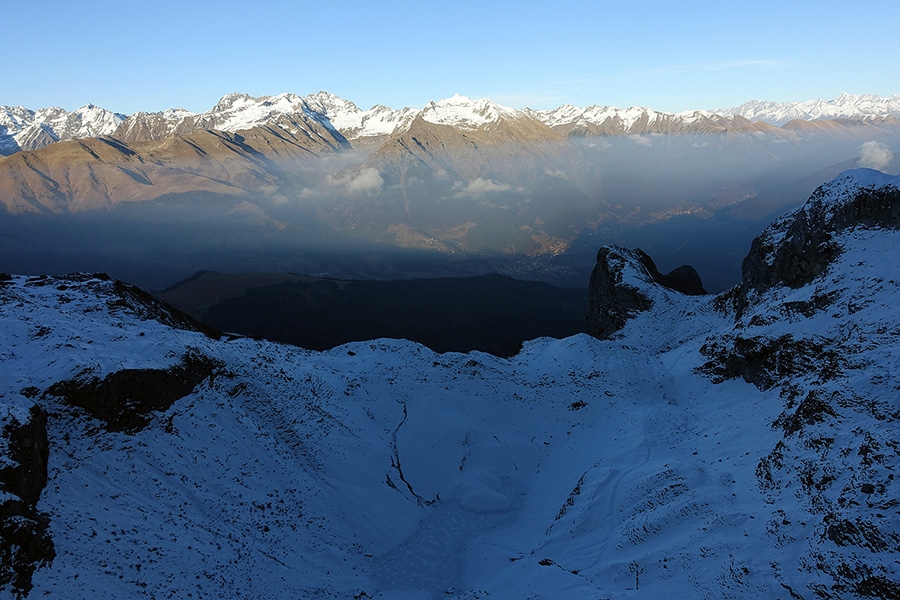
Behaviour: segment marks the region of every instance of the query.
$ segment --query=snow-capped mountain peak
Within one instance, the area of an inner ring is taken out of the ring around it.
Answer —
[[[771,236],[770,243],[777,244],[782,240],[779,235],[786,232],[785,225],[798,222],[800,214],[804,215],[805,219],[818,219],[822,221],[819,225],[830,229],[835,227],[833,221],[840,212],[851,213],[841,220],[845,221],[851,219],[860,220],[867,210],[878,209],[877,202],[870,206],[863,204],[859,206],[851,205],[861,197],[861,192],[868,190],[900,190],[900,176],[888,174],[868,168],[858,168],[845,171],[833,179],[821,185],[804,205],[780,217],[763,234]]]
[[[92,104],[88,104],[70,112],[58,107],[50,107],[34,111],[21,107],[0,106],[0,154],[9,153],[24,149],[34,149],[61,139],[84,137],[95,137],[112,134],[125,119],[125,115],[115,113]],[[46,132],[40,136],[36,133],[40,131]]]
[[[330,92],[324,91],[320,91],[304,97],[308,106],[325,115],[333,115],[344,112],[353,113],[362,111],[352,102],[342,98]]]
[[[522,111],[498,104],[486,98],[474,100],[457,94],[452,97],[435,102],[430,102],[421,112],[422,119],[433,124],[448,125],[465,129],[475,129],[505,119],[519,119],[526,115]]]
[[[649,108],[636,106],[625,107],[593,105],[585,108],[568,105],[564,105],[556,109],[543,111],[530,111],[530,113],[550,126],[565,131],[579,131],[603,135],[670,133],[701,133],[709,131],[722,130],[727,126],[715,115],[707,111],[686,111],[678,114],[657,111]]]
[[[389,135],[397,129],[407,127],[414,117],[417,111],[410,108],[405,108],[398,110],[382,105],[376,105],[367,110],[362,110],[352,102],[331,93],[322,91],[305,97],[307,105],[313,110],[326,117],[329,122],[349,140],[377,139]]]
[[[211,112],[223,112],[231,110],[238,106],[247,106],[245,105],[252,102],[256,99],[245,93],[233,92],[222,97],[213,108]]]
[[[356,143],[376,143],[394,132],[407,129],[418,114],[427,122],[471,130],[504,120],[514,120],[530,116],[566,134],[610,135],[668,133],[707,133],[749,128],[747,121],[735,122],[737,117],[764,125],[780,126],[792,120],[855,119],[892,116],[900,118],[900,94],[888,97],[842,93],[834,100],[779,103],[754,100],[734,108],[715,110],[697,110],[669,113],[638,106],[625,107],[593,105],[584,108],[566,104],[551,110],[517,109],[501,105],[488,99],[473,99],[462,95],[431,102],[422,109],[410,108],[394,109],[380,104],[366,110],[332,93],[322,91],[303,97],[290,93],[256,97],[238,92],[227,94],[208,111],[202,113],[173,109],[152,113],[139,112],[127,117],[90,104],[70,112],[56,106],[33,111],[23,107],[0,106],[0,154],[10,154],[22,150],[33,150],[53,142],[70,138],[116,135],[126,141],[156,139],[177,133],[184,134],[199,128],[212,128],[233,132],[260,126],[280,125],[290,132],[325,127]],[[309,118],[317,123],[303,124]]]
[[[881,97],[870,94],[856,95],[842,92],[836,99],[828,101],[822,99],[779,103],[769,101],[753,100],[734,108],[712,111],[718,114],[733,116],[741,116],[754,121],[762,121],[779,126],[796,119],[805,120],[836,119],[840,118],[855,119],[869,117],[900,116],[900,94],[887,97]]]
[[[828,195],[834,198],[851,194],[862,188],[900,187],[900,176],[892,175],[876,170],[868,168],[858,168],[842,172],[836,178],[822,186],[823,190],[829,191]],[[843,194],[836,191],[842,190]]]
[[[265,124],[273,120],[277,120],[280,116],[301,113],[307,108],[304,99],[294,94],[284,93],[274,96],[253,97],[246,94],[232,93],[222,98],[211,111],[200,116],[202,121],[204,117],[210,117],[215,123],[215,128],[227,131],[237,131],[249,129]]]

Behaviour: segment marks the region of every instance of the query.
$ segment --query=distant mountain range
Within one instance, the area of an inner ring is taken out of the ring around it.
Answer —
[[[366,111],[333,94],[323,92],[303,97],[291,94],[259,97],[231,93],[205,113],[171,110],[125,116],[92,106],[68,113],[60,109],[0,108],[0,203],[4,213],[24,219],[0,218],[0,270],[77,270],[67,258],[74,255],[128,280],[138,265],[154,264],[154,278],[135,281],[149,287],[166,286],[199,270],[241,269],[250,271],[285,270],[345,277],[423,276],[418,267],[396,267],[395,256],[491,260],[490,268],[465,266],[445,275],[471,275],[493,271],[569,285],[586,277],[561,281],[558,274],[588,269],[600,241],[644,246],[671,261],[696,264],[701,273],[725,273],[711,289],[721,289],[727,277],[737,277],[737,262],[754,231],[735,222],[764,221],[802,201],[819,184],[843,170],[860,166],[894,170],[900,141],[900,97],[843,96],[831,103],[807,105],[749,105],[734,111],[666,113],[640,108],[563,106],[551,111],[518,110],[492,101],[455,96],[417,109],[376,106]],[[345,255],[377,257],[351,266],[330,253]],[[818,120],[792,120],[778,126],[759,119],[782,120],[796,113]],[[723,243],[714,253],[701,249],[715,238]],[[315,259],[299,258],[299,248],[316,255]],[[122,240],[113,252],[109,239]]]
[[[447,243],[447,229],[465,228],[465,223],[431,224],[426,234],[402,226],[416,213],[415,201],[513,193],[537,188],[539,196],[548,192],[578,213],[598,190],[595,157],[585,158],[584,143],[594,138],[668,134],[750,134],[785,139],[807,130],[830,131],[900,125],[900,95],[887,97],[841,95],[836,101],[788,104],[750,103],[729,111],[665,113],[643,108],[562,106],[550,111],[518,110],[487,100],[458,96],[430,103],[420,110],[376,106],[365,111],[333,94],[322,92],[303,97],[288,93],[255,98],[245,94],[229,94],[204,114],[177,109],[126,116],[90,105],[69,113],[58,107],[33,111],[20,107],[0,107],[0,154],[0,201],[10,213],[74,212],[186,193],[210,193],[234,197],[280,195],[292,198],[323,189],[372,194],[393,186],[398,191],[381,204],[370,202],[378,230],[401,224],[391,235],[403,238],[401,245],[426,248]],[[543,252],[560,241],[557,233],[531,235],[529,220],[522,229],[525,245],[538,244]],[[360,220],[357,207],[349,213],[339,206],[330,211],[342,229]],[[323,167],[314,160],[358,149],[341,162]],[[577,221],[591,221],[590,215],[579,215]],[[780,127],[770,124],[794,118]]]
[[[884,97],[868,94],[857,95],[845,93],[830,101],[814,100],[798,102],[777,103],[756,100],[745,103],[735,108],[715,111],[714,113],[731,116],[741,116],[754,121],[761,121],[780,126],[792,120],[802,120],[807,121],[833,119],[856,119],[869,117],[900,116],[900,94]]]
[[[699,110],[671,113],[640,107],[591,106],[586,108],[564,105],[552,110],[513,109],[485,99],[473,100],[460,96],[430,103],[422,109],[407,108],[393,109],[379,104],[365,111],[348,101],[326,91],[304,96],[289,93],[257,97],[236,93],[225,96],[209,111],[198,114],[178,108],[152,113],[119,114],[90,104],[70,112],[58,107],[33,110],[22,107],[0,106],[0,154],[8,155],[21,150],[35,150],[60,140],[107,135],[126,142],[162,139],[175,134],[189,134],[199,129],[215,129],[231,133],[274,124],[292,133],[325,127],[334,131],[354,145],[380,142],[393,133],[408,129],[417,117],[435,123],[465,128],[476,128],[501,117],[519,119],[527,115],[566,135],[612,135],[658,133],[710,133],[763,128],[767,125],[780,127],[794,120],[805,121],[842,119],[869,120],[900,117],[900,94],[888,97],[842,94],[835,99],[780,103],[753,100],[738,107],[711,111]]]

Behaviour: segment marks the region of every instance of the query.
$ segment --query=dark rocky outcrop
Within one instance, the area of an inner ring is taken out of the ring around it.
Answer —
[[[640,312],[646,311],[652,308],[652,300],[637,287],[623,281],[623,271],[627,260],[640,264],[639,256],[647,256],[641,251],[608,246],[600,249],[597,256],[597,262],[592,272],[589,285],[589,312],[586,325],[587,333],[601,339],[607,339],[624,327],[626,322]]]
[[[808,284],[824,272],[843,250],[834,237],[839,232],[858,227],[900,229],[900,190],[895,183],[897,179],[871,170],[861,169],[848,172],[819,187],[803,206],[779,219],[753,240],[749,253],[742,263],[742,284],[716,297],[715,305],[722,310],[734,310],[739,323],[746,310],[760,294],[779,286],[798,288]],[[817,373],[822,382],[837,375],[842,362],[832,340],[795,340],[790,334],[776,338],[748,337],[740,334],[707,343],[700,351],[711,360],[698,369],[718,382],[729,378],[740,377],[762,389],[768,389],[781,380],[804,372]],[[781,306],[784,314],[800,314],[808,317],[832,304],[839,295],[837,289],[826,292],[817,292],[807,301],[786,302]],[[766,321],[757,314],[748,324],[755,325]]]
[[[893,185],[873,186],[855,185],[854,173],[850,173],[818,188],[803,207],[778,220],[752,242],[751,249],[742,264],[741,306],[745,306],[750,292],[762,292],[777,286],[797,288],[809,283],[824,270],[841,252],[840,246],[834,242],[833,235],[837,232],[859,226],[868,227],[900,228],[900,189]]]
[[[29,420],[24,423],[14,422],[4,426],[2,435],[8,440],[10,458],[18,464],[14,467],[6,467],[0,470],[0,480],[7,491],[14,494],[27,504],[36,504],[47,482],[47,463],[49,452],[47,433],[47,417],[45,411],[35,403],[29,410]]]
[[[155,298],[140,288],[116,279],[113,283],[113,289],[118,299],[108,301],[107,306],[112,310],[121,308],[132,311],[145,320],[155,320],[176,329],[201,332],[213,339],[218,339],[221,334],[216,329],[198,321],[189,315]]]
[[[130,432],[139,430],[148,425],[152,411],[165,411],[176,401],[191,393],[196,386],[205,379],[212,377],[218,364],[205,356],[189,353],[183,357],[181,363],[166,369],[124,369],[109,374],[102,379],[90,376],[89,372],[69,380],[56,383],[48,388],[44,394],[60,397],[69,405],[82,408],[90,415],[104,422],[108,430]]]
[[[650,261],[653,270],[652,274],[656,282],[670,289],[686,295],[704,295],[708,293],[703,286],[701,278],[695,269],[689,265],[683,265],[664,275],[660,274],[656,269],[655,265]]]
[[[688,295],[706,294],[699,276],[693,267],[684,265],[664,275],[660,273],[650,256],[639,249],[629,249],[613,246],[605,246],[599,250],[596,264],[592,272],[589,285],[589,313],[586,326],[587,333],[601,339],[608,339],[623,327],[627,321],[638,313],[649,310],[652,306],[652,299],[638,287],[624,281],[623,272],[628,263],[638,271],[639,277],[649,284],[658,284],[669,289]]]
[[[55,557],[55,549],[50,535],[48,515],[36,509],[36,505],[47,482],[47,465],[49,450],[46,413],[37,405],[33,405],[29,411],[29,419],[22,424],[14,419],[4,426],[0,435],[8,446],[9,459],[16,464],[0,468],[0,487],[11,496],[0,504],[0,589],[10,588],[17,597],[26,597],[32,586],[32,577],[37,568],[52,561]]]
[[[829,401],[819,389],[813,389],[797,406],[793,413],[786,409],[772,425],[782,428],[786,435],[792,435],[803,431],[804,427],[825,421],[829,417],[838,418],[837,414]]]
[[[816,523],[818,540],[811,539],[810,563],[822,581],[807,583],[807,589],[817,598],[900,598],[900,586],[894,577],[899,538],[892,514],[898,504],[892,471],[897,441],[890,391],[883,397],[866,397],[852,381],[853,374],[866,371],[868,364],[858,353],[867,351],[848,336],[836,335],[826,327],[814,336],[808,328],[796,328],[797,336],[784,332],[784,325],[813,318],[836,303],[847,309],[831,313],[834,321],[854,328],[854,295],[841,286],[843,273],[828,274],[829,268],[844,250],[847,230],[867,228],[900,229],[900,179],[872,171],[860,170],[846,173],[817,189],[805,205],[778,220],[755,239],[744,263],[742,284],[715,299],[714,306],[736,315],[733,332],[708,337],[700,352],[710,360],[697,369],[717,383],[739,377],[763,390],[778,388],[785,407],[771,425],[783,434],[770,453],[759,462],[756,473],[759,485],[769,504],[781,504],[781,499],[799,500],[803,505],[792,513],[779,509],[767,532],[780,541],[780,527],[791,527],[791,522]],[[795,289],[807,286],[811,295],[785,301],[779,287]],[[868,350],[877,346],[877,338],[895,335],[885,326],[866,341]],[[783,582],[792,597],[801,597]]]
[[[821,381],[831,380],[840,373],[844,362],[837,351],[830,346],[828,340],[796,339],[790,333],[774,338],[762,336],[745,337],[739,335],[718,341],[711,340],[701,347],[701,353],[711,359],[697,370],[711,377],[714,384],[730,379],[740,377],[762,390],[770,389],[783,379],[796,376],[802,373],[816,373]]]

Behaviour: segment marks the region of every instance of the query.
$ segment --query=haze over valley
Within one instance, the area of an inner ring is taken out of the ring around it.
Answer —
[[[0,270],[30,273],[101,271],[150,289],[162,289],[201,270],[235,272],[283,272],[357,279],[463,276],[494,272],[571,287],[584,287],[599,246],[612,243],[646,249],[665,270],[692,263],[710,291],[721,291],[739,281],[740,262],[753,236],[777,215],[803,202],[816,187],[848,167],[869,166],[896,173],[895,151],[900,145],[900,98],[844,95],[829,103],[749,103],[735,109],[670,113],[641,108],[562,106],[554,110],[513,109],[487,99],[475,100],[459,96],[428,104],[424,109],[359,108],[348,100],[322,92],[303,97],[291,94],[259,97],[231,93],[204,114],[175,109],[124,116],[91,105],[79,110],[0,108],[0,147],[7,156],[0,159]]]

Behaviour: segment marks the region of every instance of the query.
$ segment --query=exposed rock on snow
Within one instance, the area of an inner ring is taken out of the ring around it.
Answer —
[[[876,227],[896,229],[900,224],[900,178],[867,169],[846,172],[816,190],[806,204],[779,219],[753,241],[750,252],[743,262],[742,291],[745,297],[750,291],[761,292],[780,285],[796,288],[809,283],[825,269],[841,251],[841,246],[833,241],[834,233],[857,227]]]
[[[80,407],[93,417],[102,420],[109,430],[132,432],[146,426],[150,420],[149,414],[155,411],[165,411],[176,401],[188,395],[202,381],[213,376],[217,363],[201,355],[188,353],[183,356],[180,363],[165,369],[123,369],[107,375],[102,379],[92,376],[89,368],[72,379],[55,383],[46,390],[46,394],[60,397],[70,405]]]
[[[693,267],[684,265],[665,275],[660,273],[652,259],[640,249],[630,249],[614,246],[606,246],[599,250],[596,264],[592,272],[589,287],[589,312],[586,332],[601,339],[609,338],[623,327],[626,321],[639,312],[650,310],[653,304],[652,299],[642,288],[649,284],[657,284],[674,291],[689,295],[699,295],[706,294],[699,276]]]
[[[20,424],[13,416],[3,427],[2,435],[7,440],[9,455],[16,466],[6,466],[0,470],[0,477],[7,491],[17,496],[25,503],[31,505],[36,504],[46,484],[47,474],[47,461],[49,452],[47,437],[47,415],[39,405],[33,404],[28,411],[28,420]]]
[[[896,557],[900,551],[897,491],[894,475],[898,457],[896,383],[890,365],[896,358],[898,281],[893,279],[900,210],[899,178],[865,170],[849,171],[818,189],[804,206],[780,219],[756,238],[744,266],[744,283],[719,299],[720,307],[735,301],[735,325],[732,332],[708,337],[699,351],[712,359],[697,370],[720,382],[739,375],[762,390],[778,390],[784,409],[771,425],[784,436],[759,463],[756,473],[767,503],[775,509],[766,529],[778,548],[799,542],[802,550],[794,572],[776,568],[777,580],[795,598],[809,592],[820,598],[866,597],[900,598]]]
[[[730,378],[740,377],[762,390],[767,390],[786,378],[812,374],[817,374],[820,380],[826,381],[838,375],[845,362],[827,343],[813,339],[795,340],[792,334],[785,334],[776,338],[762,336],[746,337],[739,335],[723,338],[726,344],[712,343],[703,346],[700,353],[713,358],[699,369],[719,383]]]
[[[641,250],[631,250],[619,247],[607,246],[598,251],[597,262],[592,272],[589,287],[589,314],[587,318],[587,332],[601,339],[609,338],[624,327],[626,321],[637,313],[649,310],[652,306],[652,301],[638,286],[641,282],[648,283],[652,280],[640,260],[646,256]]]
[[[0,470],[1,497],[0,504],[0,590],[7,586],[15,593],[25,595],[32,589],[32,577],[35,570],[50,563],[55,557],[54,546],[49,529],[49,516],[35,507],[47,482],[47,464],[49,452],[46,414],[40,406],[33,403],[26,413],[28,418],[21,423],[11,411],[3,418],[4,424],[0,433],[0,439],[5,447],[3,466]]]

